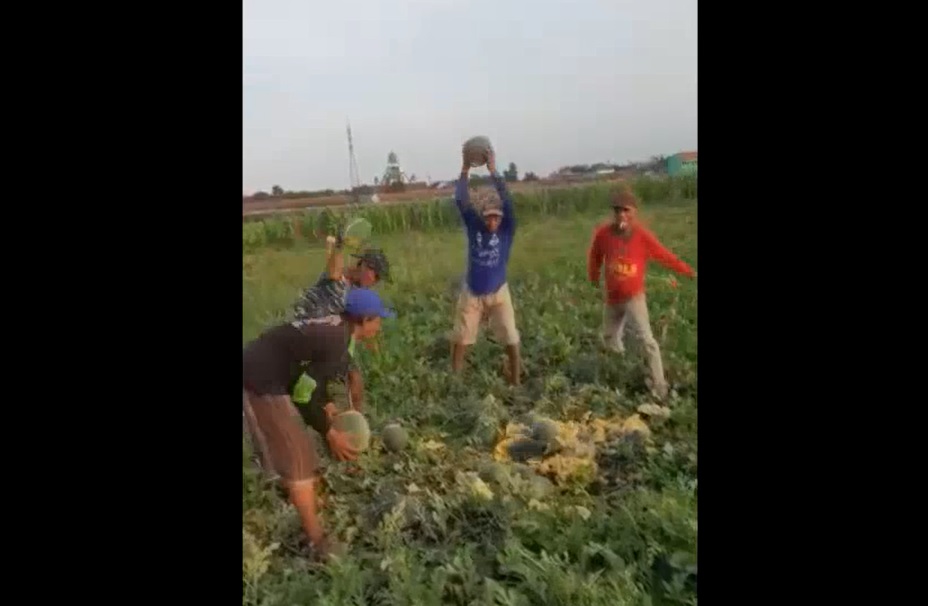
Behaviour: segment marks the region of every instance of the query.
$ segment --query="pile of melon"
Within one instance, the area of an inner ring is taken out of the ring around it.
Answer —
[[[656,410],[649,409],[624,418],[619,416],[603,419],[588,415],[580,421],[562,422],[531,414],[525,423],[509,423],[502,438],[497,444],[493,454],[495,461],[521,463],[538,474],[549,477],[559,483],[570,480],[591,481],[597,474],[596,456],[598,448],[605,444],[621,440],[632,440],[647,444],[651,438],[651,429],[642,416],[659,423],[670,412],[666,409]]]
[[[626,417],[593,418],[590,413],[578,421],[559,421],[533,414],[515,422],[510,422],[492,452],[493,460],[482,465],[477,472],[460,472],[456,478],[458,484],[483,498],[491,498],[490,486],[503,487],[510,493],[521,493],[531,500],[541,501],[552,492],[555,484],[574,482],[588,483],[595,480],[598,472],[597,455],[599,450],[622,441],[633,442],[650,450],[652,426],[657,426],[669,416],[669,409],[653,405],[643,405],[637,413]],[[371,446],[372,434],[367,419],[358,411],[348,410],[338,414],[333,421],[335,428],[348,434],[354,447],[363,452]],[[386,452],[395,453],[405,450],[410,442],[407,430],[395,421],[383,425],[378,438]]]

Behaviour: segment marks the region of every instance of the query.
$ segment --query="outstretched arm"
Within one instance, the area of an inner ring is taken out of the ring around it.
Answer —
[[[647,233],[645,239],[646,244],[649,257],[653,259],[665,267],[682,275],[689,277],[694,277],[696,272],[686,263],[677,257],[670,251],[661,244],[653,234]]]

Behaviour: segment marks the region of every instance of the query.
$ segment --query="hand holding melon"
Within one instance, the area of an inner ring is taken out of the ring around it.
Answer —
[[[331,454],[340,461],[351,461],[356,460],[359,454],[368,447],[370,438],[370,431],[365,417],[356,411],[350,410],[339,413],[332,402],[325,406],[325,411],[329,421],[330,427],[326,434],[326,438]]]
[[[465,170],[476,167],[487,165],[491,169],[491,162],[494,158],[492,145],[489,139],[485,136],[476,136],[465,141],[462,147],[463,165]]]
[[[340,461],[351,461],[356,460],[359,454],[368,448],[370,441],[370,428],[364,415],[352,409],[339,413],[331,402],[326,408],[326,413],[328,417],[330,426],[326,436],[331,454]]]
[[[349,433],[338,430],[333,427],[326,434],[326,438],[331,454],[337,459],[341,461],[353,461],[357,459],[358,454],[358,450],[352,446]]]

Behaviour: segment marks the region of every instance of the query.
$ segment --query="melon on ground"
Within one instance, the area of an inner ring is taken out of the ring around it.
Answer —
[[[506,484],[510,477],[510,469],[504,464],[497,462],[486,462],[479,467],[478,472],[479,477],[486,482],[493,483],[499,485]]]
[[[339,431],[346,432],[349,436],[352,446],[360,451],[366,450],[369,446],[371,434],[368,422],[362,414],[354,410],[350,410],[339,413],[333,420],[333,427]]]
[[[394,422],[385,426],[381,433],[381,438],[388,451],[395,452],[400,451],[406,447],[408,443],[408,435],[404,428]]]
[[[547,450],[547,443],[531,439],[517,439],[509,443],[507,449],[509,457],[512,461],[522,462],[536,458],[542,458]]]
[[[558,434],[558,426],[553,420],[540,417],[533,422],[531,427],[532,439],[549,444],[555,440]]]

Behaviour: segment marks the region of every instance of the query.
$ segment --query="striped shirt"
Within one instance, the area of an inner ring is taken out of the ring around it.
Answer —
[[[294,320],[292,324],[297,327],[310,324],[339,324],[344,310],[347,294],[352,285],[345,276],[340,280],[334,280],[329,278],[326,272],[323,272],[315,284],[302,292],[294,307]]]

